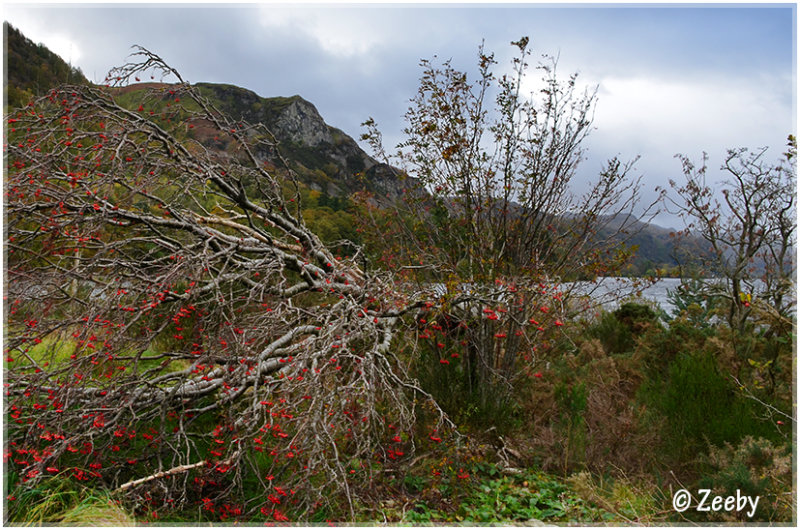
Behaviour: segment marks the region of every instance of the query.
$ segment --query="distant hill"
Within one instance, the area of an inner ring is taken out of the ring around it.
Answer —
[[[636,247],[636,253],[630,265],[630,273],[635,274],[655,274],[666,270],[670,273],[679,265],[699,265],[701,256],[710,255],[710,249],[707,243],[700,238],[695,236],[678,235],[675,230],[644,222],[628,215],[620,215],[608,221],[603,232],[598,236],[605,237],[625,226],[625,233],[618,235],[618,239],[625,239],[628,246]],[[679,236],[683,238],[682,245],[692,247],[692,255],[687,255],[686,251],[679,251],[677,245]]]
[[[6,22],[3,23],[5,52],[4,93],[6,104],[11,107],[19,107],[28,103],[33,97],[41,95],[51,88],[65,83],[78,84],[88,84],[88,81],[80,70],[69,65],[60,57],[42,44],[35,44],[18,30]]]

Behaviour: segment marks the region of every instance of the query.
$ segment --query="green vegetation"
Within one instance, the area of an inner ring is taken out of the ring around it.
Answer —
[[[579,498],[564,482],[542,473],[528,473],[512,476],[498,476],[497,470],[489,466],[474,466],[479,478],[459,486],[442,482],[428,487],[446,491],[460,489],[447,507],[430,507],[427,502],[417,502],[412,509],[403,514],[401,522],[418,523],[458,523],[462,524],[513,523],[523,523],[535,521],[554,523],[564,522],[619,521],[619,517]],[[468,481],[471,475],[462,469],[458,480]]]
[[[23,487],[10,487],[6,495],[6,503],[5,522],[23,522],[33,525],[49,526],[55,524],[67,526],[131,526],[137,522],[122,506],[122,502],[107,492],[94,490],[84,487],[76,487],[75,483],[66,477],[56,476],[39,484],[36,488],[30,489]],[[13,474],[5,477],[12,480],[11,484],[17,483]]]
[[[792,469],[792,455],[789,445],[771,442],[765,439],[747,436],[737,444],[726,443],[722,446],[714,447],[704,459],[707,472],[699,482],[700,487],[711,489],[715,494],[725,496],[734,495],[738,489],[745,495],[762,497],[765,501],[760,503],[753,519],[768,521],[790,520],[796,516],[795,499],[788,492],[794,479]],[[740,514],[717,514],[709,513],[709,520],[726,522],[748,520]]]

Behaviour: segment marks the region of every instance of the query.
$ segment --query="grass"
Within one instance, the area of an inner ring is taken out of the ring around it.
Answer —
[[[82,500],[79,504],[64,512],[59,522],[64,525],[69,526],[130,526],[136,523],[135,519],[130,516],[117,502],[112,500],[105,494],[93,495],[88,498]]]
[[[21,345],[18,349],[12,350],[6,355],[5,366],[7,368],[16,366],[18,363],[27,364],[27,360],[22,353],[24,352],[34,361],[41,366],[45,363],[49,366],[57,366],[69,361],[71,356],[75,353],[77,343],[73,340],[69,340],[53,336],[41,338],[41,342],[31,345]],[[12,357],[15,361],[9,362],[8,357]]]
[[[42,482],[32,489],[27,489],[19,485],[8,495],[6,503],[6,523],[36,525],[59,524],[69,526],[127,526],[134,525],[136,521],[107,492],[100,492],[79,486],[67,479],[58,476]],[[17,481],[6,480],[7,485]]]
[[[18,348],[7,353],[4,359],[4,368],[10,369],[29,365],[28,359],[21,353],[23,352],[46,372],[55,371],[75,361],[74,356],[80,359],[97,354],[96,350],[81,349],[76,339],[50,335],[40,339],[40,342],[29,346],[23,345]],[[141,360],[138,365],[141,372],[151,368],[159,367],[162,360],[151,347],[141,353]],[[191,359],[175,359],[162,368],[160,372],[165,374],[183,370],[191,366]],[[102,373],[105,361],[100,354],[101,362],[94,370],[96,376]],[[129,357],[135,354],[131,351],[119,353],[115,353],[115,357]],[[9,362],[8,358],[15,359]]]
[[[571,475],[566,481],[570,486],[581,498],[598,506],[610,513],[614,514],[613,520],[631,524],[656,524],[663,523],[668,515],[674,514],[663,491],[656,486],[636,482],[627,478],[610,478],[593,475],[585,471]]]

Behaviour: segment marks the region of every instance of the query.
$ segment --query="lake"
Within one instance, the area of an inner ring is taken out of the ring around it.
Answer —
[[[639,285],[642,279],[618,277],[607,277],[605,278],[598,278],[597,282],[577,282],[570,284],[577,292],[589,295],[594,306],[608,310],[612,310],[619,306],[621,302],[634,300],[654,302],[669,314],[674,310],[674,306],[669,302],[667,295],[668,291],[676,289],[681,283],[681,278],[663,278],[652,284]]]
[[[637,278],[611,277],[598,278],[597,283],[587,282],[575,282],[567,285],[572,286],[576,293],[585,294],[590,298],[590,304],[597,309],[612,310],[619,306],[621,302],[632,301],[653,302],[659,305],[670,316],[675,308],[667,298],[668,291],[673,291],[681,285],[682,280],[678,278],[667,278],[661,279],[650,285]],[[749,287],[744,283],[742,287],[745,292],[751,289],[754,294],[763,291],[765,287],[763,282],[755,279]],[[718,278],[703,281],[717,283],[725,281]]]

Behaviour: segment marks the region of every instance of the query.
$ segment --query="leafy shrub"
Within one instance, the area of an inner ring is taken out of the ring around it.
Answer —
[[[658,317],[653,309],[647,305],[629,302],[623,304],[613,312],[614,316],[634,333],[640,333],[649,326],[657,323]]]
[[[417,475],[411,474],[407,474],[403,479],[402,483],[405,489],[410,493],[417,493],[422,492],[424,488],[427,481],[426,478]]]
[[[709,352],[716,356],[729,355],[722,351],[720,346],[711,344],[718,336],[717,330],[713,328],[702,328],[695,325],[685,318],[681,317],[670,322],[667,330],[662,328],[660,332],[648,334],[645,340],[638,341],[637,355],[642,359],[644,371],[649,379],[661,383],[664,379],[664,374],[669,373],[670,366],[680,354],[692,352]]]
[[[589,331],[589,335],[600,340],[608,354],[619,354],[631,352],[636,347],[636,337],[643,335],[648,329],[662,329],[654,310],[647,305],[629,302],[623,304],[617,309],[611,313],[605,312],[601,318]]]
[[[634,344],[634,339],[630,329],[626,326],[612,313],[605,312],[600,319],[590,330],[590,336],[594,337],[600,340],[607,354],[619,354],[627,352],[631,350]]]
[[[420,502],[420,503],[415,504],[414,509],[406,512],[404,519],[408,522],[413,523],[429,523],[443,520],[445,516],[437,510],[429,508],[425,503]]]

